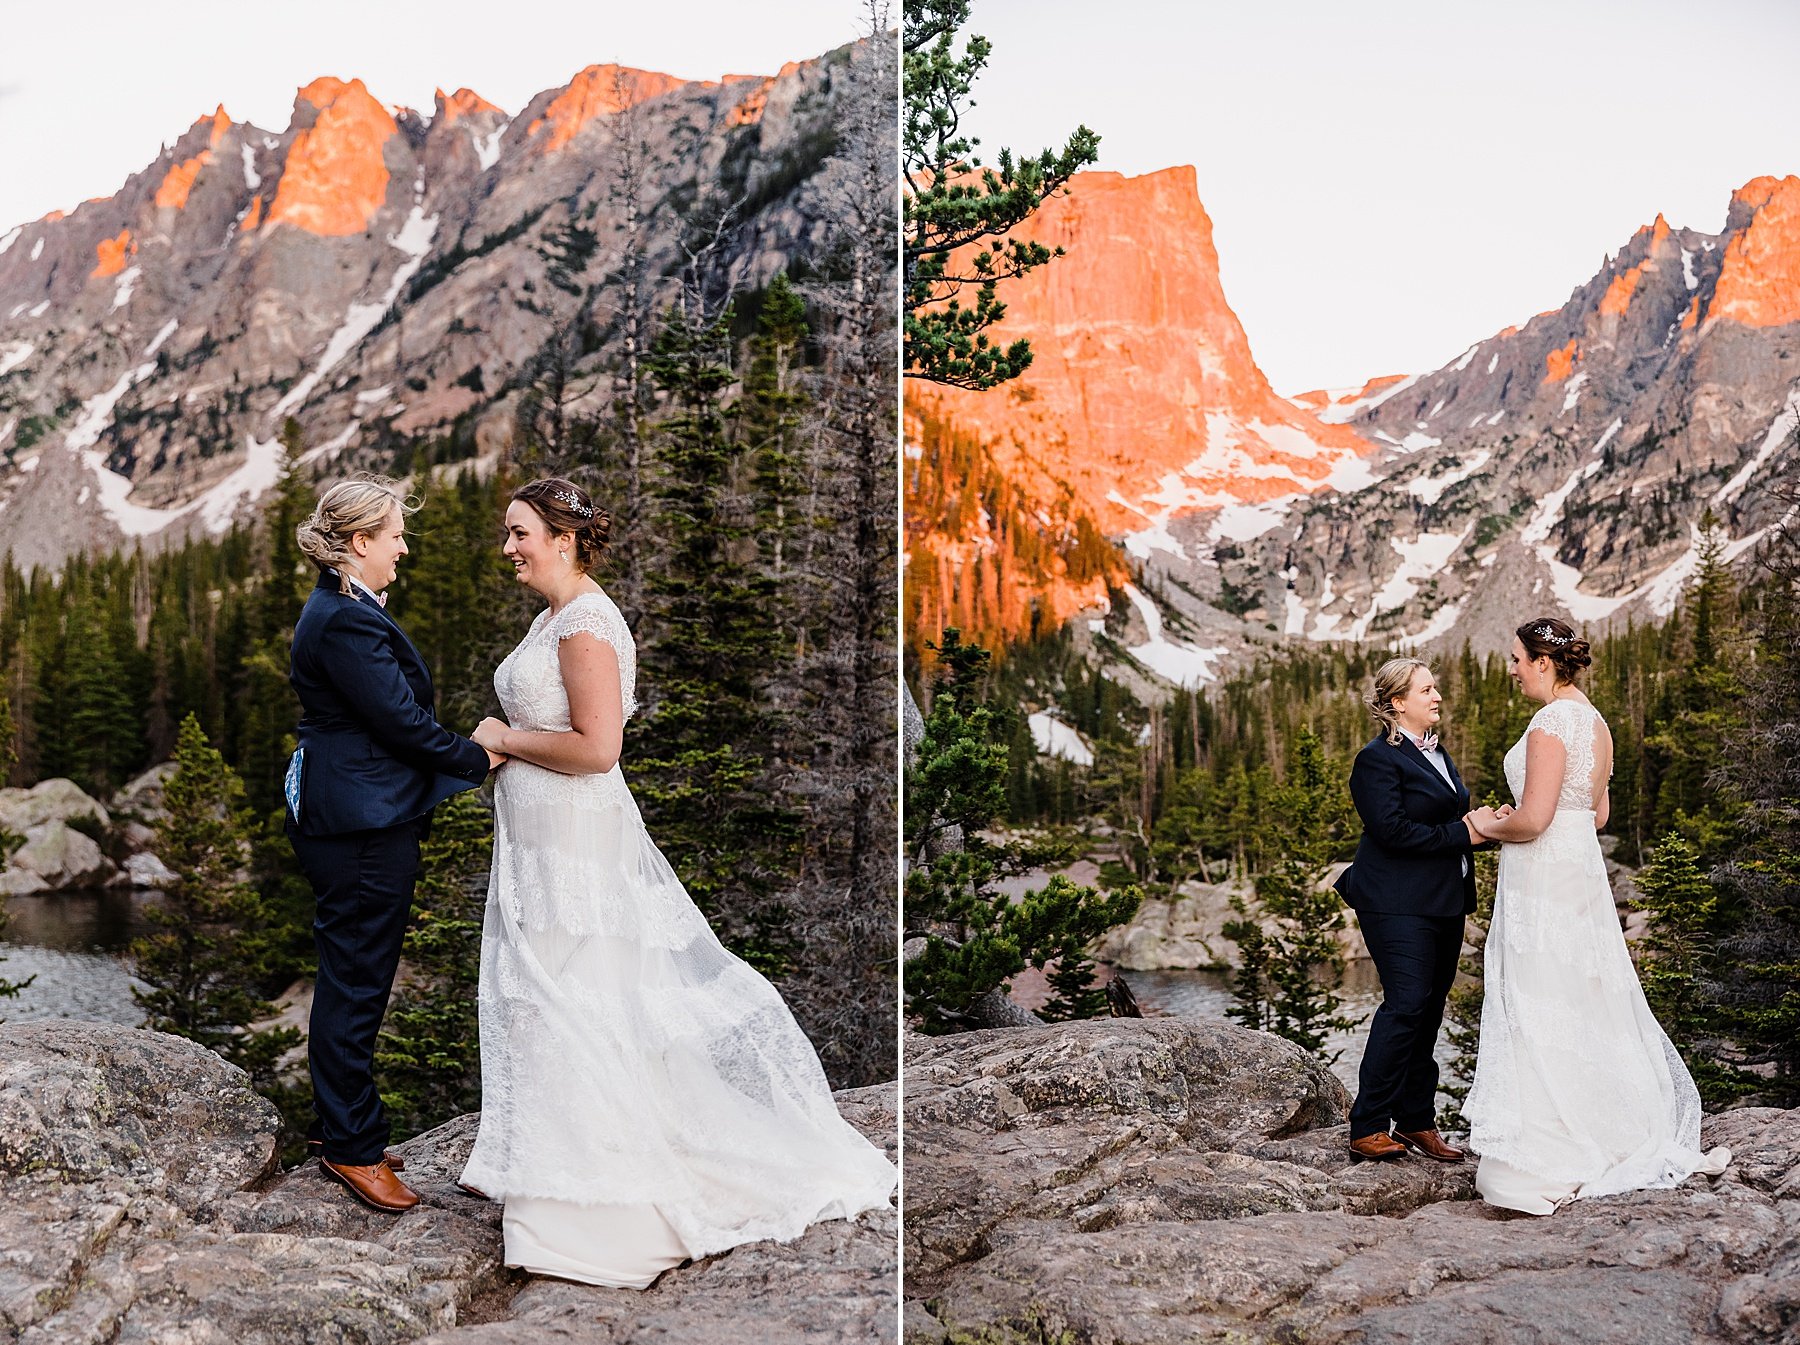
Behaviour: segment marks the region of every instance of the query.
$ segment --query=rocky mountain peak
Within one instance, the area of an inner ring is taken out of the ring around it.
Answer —
[[[1367,454],[1369,445],[1350,429],[1330,425],[1273,392],[1223,291],[1210,219],[1200,199],[1193,167],[1178,167],[1134,178],[1107,171],[1077,174],[1066,195],[1046,202],[1029,224],[1029,236],[1067,254],[1009,287],[995,339],[1031,338],[1035,363],[1014,383],[991,394],[916,387],[911,395],[992,442],[997,457],[1029,462],[1055,481],[1068,483],[1109,534],[1146,534],[1141,546],[1165,544],[1160,535],[1171,520],[1193,510],[1256,502],[1324,487],[1335,471]]]
[[[541,110],[535,110],[526,132],[528,138],[544,134],[538,148],[546,154],[566,147],[593,120],[615,114],[637,104],[663,95],[688,83],[673,76],[608,63],[587,66],[559,91],[555,91]]]
[[[446,127],[463,118],[482,113],[493,114],[504,118],[504,112],[470,89],[463,87],[448,95],[440,88],[435,91],[433,125]]]
[[[1734,192],[1727,220],[1727,243],[1718,282],[1705,315],[1708,322],[1727,320],[1751,327],[1771,327],[1800,322],[1800,176],[1789,175],[1781,178],[1761,175]]]
[[[264,217],[265,226],[287,224],[313,234],[339,236],[364,233],[387,198],[389,175],[383,148],[399,130],[392,113],[370,94],[359,78],[346,82],[326,75],[299,90],[295,101],[297,123],[304,105],[316,110],[316,117],[294,135],[273,200]]]

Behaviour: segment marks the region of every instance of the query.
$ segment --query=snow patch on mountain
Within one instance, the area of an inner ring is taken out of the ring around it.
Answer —
[[[485,170],[494,166],[500,157],[501,138],[512,121],[508,118],[500,123],[492,132],[485,136],[476,135],[473,125],[470,129],[471,141],[475,149],[480,167]]]
[[[1092,748],[1081,734],[1046,710],[1028,714],[1028,720],[1038,754],[1064,759],[1081,766],[1091,766],[1094,760]]]
[[[340,326],[328,342],[317,366],[279,401],[270,416],[277,421],[305,403],[324,376],[374,330],[405,286],[418,271],[435,237],[439,221],[438,216],[425,217],[423,206],[416,204],[401,229],[387,241],[409,259],[396,269],[384,294],[374,303],[350,305]]]
[[[15,342],[0,347],[0,377],[25,363],[35,351],[35,345],[30,342]]]
[[[1783,408],[1777,415],[1755,455],[1721,487],[1714,497],[1714,505],[1725,505],[1734,501],[1749,481],[1786,442],[1800,422],[1800,382],[1790,388]]]
[[[254,501],[276,484],[280,477],[282,449],[279,440],[260,441],[252,436],[247,438],[245,462],[233,472],[199,497],[189,508],[198,506],[203,521],[210,532],[217,534],[225,532],[231,525],[236,507],[243,501]]]
[[[1127,584],[1123,588],[1146,626],[1149,637],[1146,643],[1129,647],[1128,651],[1133,658],[1154,673],[1184,689],[1192,689],[1204,683],[1218,680],[1217,663],[1230,652],[1224,646],[1203,648],[1187,642],[1170,640],[1164,633],[1161,614],[1153,602],[1133,585]]]
[[[1381,389],[1373,395],[1352,402],[1331,404],[1317,412],[1318,419],[1327,424],[1338,424],[1347,422],[1357,415],[1380,405],[1392,397],[1416,384],[1423,375],[1414,374]]]
[[[1408,484],[1408,492],[1420,498],[1427,505],[1434,505],[1449,488],[1475,475],[1491,459],[1491,450],[1482,449],[1442,476],[1415,479]]]

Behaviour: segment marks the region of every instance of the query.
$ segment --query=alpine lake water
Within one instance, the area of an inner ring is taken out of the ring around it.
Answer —
[[[29,982],[16,996],[0,999],[0,1020],[18,1022],[61,1018],[139,1026],[144,1016],[131,995],[134,982],[124,955],[129,942],[149,929],[143,912],[155,894],[124,888],[106,888],[6,897],[7,926],[0,944],[0,981]]]

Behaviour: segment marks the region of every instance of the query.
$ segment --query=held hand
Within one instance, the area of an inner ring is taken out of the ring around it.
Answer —
[[[1494,811],[1495,816],[1500,819],[1504,819],[1513,815],[1516,811],[1512,804],[1503,804]]]
[[[1493,808],[1488,806],[1484,806],[1474,810],[1469,816],[1472,827],[1486,837],[1491,837],[1496,825],[1501,819]]]
[[[484,749],[487,754],[490,772],[497,769],[510,758],[489,749]]]
[[[1479,845],[1485,842],[1486,838],[1477,827],[1475,819],[1476,815],[1474,810],[1461,817],[1473,845]]]
[[[473,741],[488,751],[491,756],[503,754],[502,739],[508,728],[504,721],[493,717],[488,717],[483,719],[470,736]]]

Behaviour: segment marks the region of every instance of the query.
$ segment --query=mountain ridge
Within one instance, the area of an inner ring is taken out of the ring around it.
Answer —
[[[112,194],[0,232],[0,541],[20,563],[53,565],[85,546],[164,545],[231,526],[275,480],[281,421],[299,417],[310,462],[382,467],[401,440],[450,435],[453,456],[492,455],[508,445],[518,380],[559,330],[580,331],[589,366],[610,359],[626,252],[643,255],[647,306],[669,303],[680,283],[683,235],[696,211],[736,208],[712,256],[718,284],[753,296],[793,258],[808,256],[827,221],[812,180],[832,149],[831,109],[859,43],[761,75],[692,81],[616,65],[589,65],[510,115],[471,90],[435,94],[430,115],[381,103],[359,79],[323,75],[297,90],[288,128],[278,133],[232,120],[223,107],[199,118]],[[621,196],[626,172],[637,173],[638,209],[628,224]],[[590,396],[604,403],[611,383],[599,378]]]

